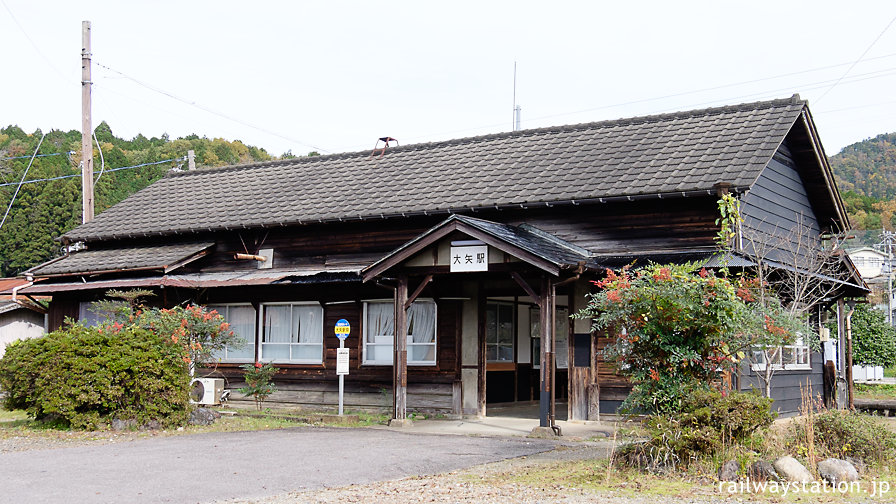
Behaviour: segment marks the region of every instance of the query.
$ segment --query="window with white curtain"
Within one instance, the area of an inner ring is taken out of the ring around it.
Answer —
[[[365,313],[363,357],[363,364],[382,365],[393,365],[394,303],[390,302],[365,302]],[[431,301],[415,301],[407,311],[407,356],[409,365],[436,365],[436,304]]]
[[[235,335],[244,341],[245,345],[234,345],[226,347],[220,352],[215,356],[222,361],[237,362],[253,362],[255,358],[255,342],[256,310],[251,304],[232,304],[230,305],[207,305],[207,311],[215,310],[227,321]]]
[[[318,304],[289,303],[291,304],[263,304],[263,325],[260,360],[267,362],[321,364],[323,359],[323,308]]]
[[[778,347],[757,347],[752,348],[752,358],[751,369],[755,371],[764,371],[770,362],[774,369],[811,369],[811,348],[801,335],[791,344]]]

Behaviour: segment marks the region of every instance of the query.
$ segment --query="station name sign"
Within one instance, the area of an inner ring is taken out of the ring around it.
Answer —
[[[484,244],[478,245],[451,246],[450,251],[450,272],[469,272],[488,271],[488,246]]]

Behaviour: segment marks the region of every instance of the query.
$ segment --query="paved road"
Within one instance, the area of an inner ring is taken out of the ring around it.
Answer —
[[[393,479],[410,475],[438,473],[488,462],[546,451],[556,446],[550,441],[516,438],[481,438],[460,436],[412,434],[380,429],[338,429],[309,427],[272,431],[217,433],[148,439],[125,443],[6,453],[0,454],[0,502],[85,503],[197,503],[236,498],[257,498],[293,491]]]

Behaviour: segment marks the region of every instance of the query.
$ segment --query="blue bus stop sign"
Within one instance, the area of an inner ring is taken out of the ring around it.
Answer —
[[[344,341],[350,334],[350,330],[351,330],[349,322],[345,319],[339,319],[335,325],[334,331],[337,337]]]

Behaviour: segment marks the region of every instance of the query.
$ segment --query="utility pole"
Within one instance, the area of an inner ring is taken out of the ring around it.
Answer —
[[[887,313],[887,321],[891,326],[894,325],[893,314],[893,270],[894,266],[893,261],[893,250],[896,245],[896,232],[884,230],[881,233],[881,242],[877,244],[887,255],[884,271],[887,276],[887,304],[888,308]]]
[[[90,35],[91,25],[90,21],[82,21],[82,28],[82,128],[82,159],[81,163],[82,181],[82,224],[93,220],[94,216],[93,160],[92,125],[91,108],[91,40]]]
[[[188,160],[188,170],[195,170],[196,167],[195,162],[195,154],[194,150],[190,149],[192,150],[188,150],[187,154]]]

